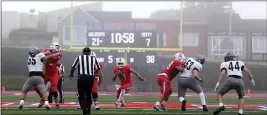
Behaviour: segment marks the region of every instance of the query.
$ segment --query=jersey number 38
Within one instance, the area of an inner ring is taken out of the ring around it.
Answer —
[[[32,58],[33,59],[28,59],[28,65],[35,65],[36,64],[36,60]]]

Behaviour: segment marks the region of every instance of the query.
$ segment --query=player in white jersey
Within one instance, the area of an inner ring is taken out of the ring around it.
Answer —
[[[201,87],[199,83],[200,82],[202,82],[202,80],[199,76],[199,72],[203,69],[202,68],[203,63],[204,65],[205,59],[206,58],[198,56],[200,57],[192,58],[188,58],[184,64],[184,69],[182,73],[181,72],[180,77],[178,81],[178,94],[179,100],[182,104],[182,111],[185,111],[186,109],[186,100],[184,99],[186,91],[188,88],[195,92],[199,94],[201,102],[201,103],[203,106],[203,111],[208,111],[206,104],[205,96]]]
[[[227,53],[225,57],[225,62],[222,62],[220,67],[221,71],[219,78],[214,90],[216,92],[220,84],[220,82],[227,73],[227,79],[224,83],[219,89],[217,93],[217,98],[219,105],[219,106],[213,114],[214,115],[218,115],[221,111],[225,110],[224,104],[223,103],[222,96],[231,90],[234,89],[237,91],[239,100],[239,105],[238,103],[239,111],[239,115],[243,115],[243,112],[244,102],[243,98],[245,94],[245,90],[242,73],[243,71],[247,73],[248,73],[249,76],[248,76],[251,81],[252,86],[255,86],[255,82],[254,81],[251,73],[249,69],[245,67],[244,63],[242,61],[238,61],[233,53]]]
[[[25,83],[22,89],[21,96],[20,95],[20,100],[19,109],[22,109],[24,105],[24,100],[28,91],[32,89],[34,86],[38,86],[37,87],[40,92],[42,97],[45,101],[45,106],[48,110],[49,109],[51,108],[47,100],[48,94],[49,93],[45,90],[45,86],[43,76],[43,63],[48,60],[52,59],[58,56],[60,54],[54,54],[49,56],[45,56],[43,52],[42,54],[39,49],[36,47],[32,47],[29,52],[29,56],[27,62],[29,73],[29,77],[27,81]]]

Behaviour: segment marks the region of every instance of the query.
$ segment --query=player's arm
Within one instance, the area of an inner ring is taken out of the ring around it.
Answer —
[[[247,73],[249,78],[251,82],[251,85],[254,86],[255,86],[255,82],[252,75],[251,71],[247,68],[246,68],[244,64],[241,65],[241,70]]]
[[[180,72],[182,72],[184,69],[183,64],[180,64],[174,67]]]
[[[61,72],[60,77],[63,78],[65,73],[65,70],[63,65],[61,63]]]
[[[194,68],[193,71],[193,77],[199,81],[203,81],[202,80],[199,76],[199,69],[198,68]]]
[[[79,57],[77,57],[71,67],[70,77],[69,75],[70,79],[74,76],[73,75],[75,70],[77,66],[79,61]]]
[[[137,77],[139,77],[137,78],[141,81],[144,81],[144,78],[140,76],[140,74],[136,71],[134,69],[130,68],[130,72],[132,73]]]
[[[222,64],[221,62],[220,69],[221,71],[219,77],[218,76],[218,81],[215,86],[215,87],[214,91],[215,93],[218,88],[220,84],[220,81],[224,78],[225,74],[227,71],[226,67],[226,63],[224,61]]]
[[[101,68],[100,65],[95,57],[94,56],[95,60],[95,65],[94,66],[97,72],[98,70],[99,73],[98,75],[99,79],[99,84],[103,83],[102,82],[103,73]]]
[[[117,77],[117,73],[118,72],[114,71],[112,73],[112,80],[115,81]]]
[[[45,56],[41,58],[41,61],[44,62],[48,60],[53,59],[59,56],[60,54],[61,53],[57,53],[47,56]]]

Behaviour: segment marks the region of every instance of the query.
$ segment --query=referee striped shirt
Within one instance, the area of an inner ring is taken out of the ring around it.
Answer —
[[[72,63],[72,68],[76,68],[78,65],[78,76],[83,75],[94,76],[94,72],[95,70],[99,70],[101,69],[97,60],[94,56],[86,55],[79,55],[75,60],[73,64]]]

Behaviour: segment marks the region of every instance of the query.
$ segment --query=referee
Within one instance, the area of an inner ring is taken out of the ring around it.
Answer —
[[[85,47],[83,50],[83,54],[78,56],[75,60],[71,68],[70,79],[74,78],[73,77],[74,72],[77,66],[78,66],[78,70],[77,83],[78,93],[79,97],[78,98],[80,106],[83,111],[83,115],[87,115],[91,114],[90,107],[91,109],[92,101],[92,96],[91,98],[92,93],[92,89],[94,82],[94,71],[96,70],[100,70],[99,79],[99,83],[101,83],[103,74],[101,69],[97,60],[94,56],[90,56],[91,52],[91,50],[89,47]]]

